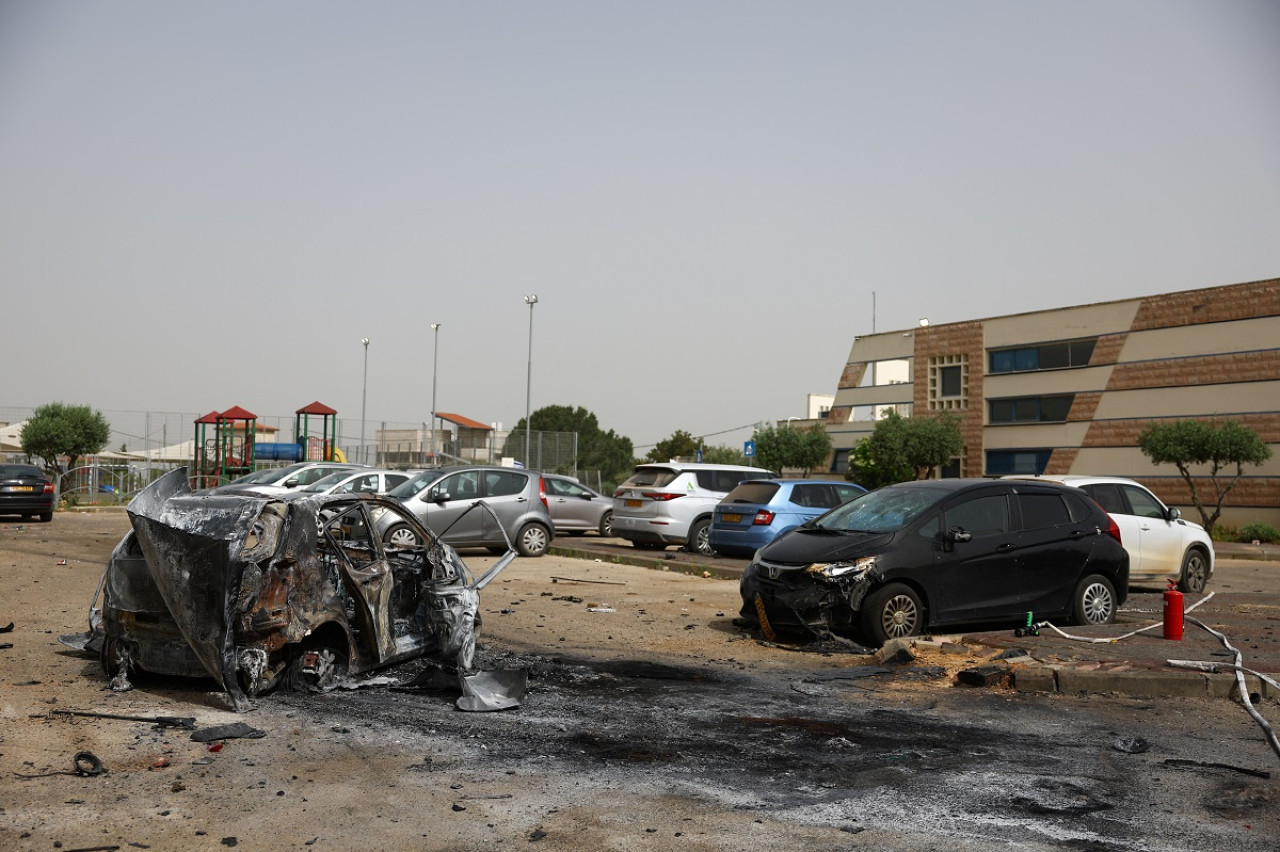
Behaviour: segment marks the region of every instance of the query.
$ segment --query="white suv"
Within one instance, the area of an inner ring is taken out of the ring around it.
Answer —
[[[633,474],[614,491],[613,534],[630,541],[638,548],[660,550],[672,544],[683,545],[689,551],[710,555],[709,530],[715,505],[741,481],[774,477],[775,473],[760,468],[732,465],[669,462],[637,465]]]
[[[1166,507],[1152,492],[1131,479],[1105,476],[1067,475],[1063,476],[1006,476],[1005,479],[1030,479],[1054,481],[1082,489],[1115,520],[1120,530],[1122,543],[1130,555],[1130,585],[1143,585],[1175,580],[1181,591],[1198,594],[1203,591],[1214,570],[1214,550],[1211,538],[1201,525],[1183,518],[1177,508]]]

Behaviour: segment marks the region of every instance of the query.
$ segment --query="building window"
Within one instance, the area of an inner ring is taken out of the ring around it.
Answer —
[[[1079,340],[989,351],[989,374],[1083,367],[1089,364],[1097,339],[1090,338]]]
[[[931,410],[955,410],[967,408],[968,367],[966,355],[951,355],[931,358],[929,364],[929,406]]]
[[[1000,399],[989,400],[989,424],[995,424],[1053,422],[1066,422],[1074,398],[1073,394],[1052,396]]]
[[[839,449],[834,451],[830,472],[835,473],[843,473],[847,472],[849,455],[851,451],[847,449]]]
[[[1018,474],[1038,475],[1043,473],[1053,450],[1047,449],[1022,449],[1018,450],[987,450],[986,455],[987,475],[996,476]]]
[[[944,479],[963,478],[963,470],[961,457],[953,457],[950,461],[939,469],[939,478]]]

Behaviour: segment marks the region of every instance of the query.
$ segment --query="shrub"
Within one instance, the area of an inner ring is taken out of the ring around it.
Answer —
[[[1238,530],[1236,540],[1242,542],[1259,541],[1265,543],[1274,543],[1280,540],[1280,531],[1268,524],[1255,522],[1242,525]]]
[[[1240,538],[1239,531],[1236,527],[1224,524],[1216,524],[1210,532],[1211,540],[1219,542],[1240,542]]]

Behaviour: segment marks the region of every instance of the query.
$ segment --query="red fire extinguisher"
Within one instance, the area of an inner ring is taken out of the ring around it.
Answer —
[[[1184,613],[1183,606],[1183,595],[1176,587],[1175,580],[1168,580],[1168,587],[1163,596],[1164,605],[1163,614],[1163,635],[1166,640],[1181,640],[1183,636]]]

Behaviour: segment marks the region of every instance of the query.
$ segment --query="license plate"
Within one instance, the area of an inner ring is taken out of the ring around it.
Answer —
[[[728,523],[739,523],[742,519],[742,515],[738,513],[725,513],[721,516],[723,520]]]
[[[629,508],[637,508],[642,505],[642,501],[637,499],[626,499],[625,502],[625,506]]]
[[[34,486],[15,486],[10,490],[17,492],[30,492],[34,491]]]

